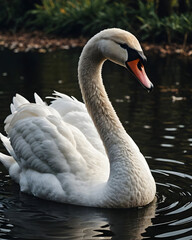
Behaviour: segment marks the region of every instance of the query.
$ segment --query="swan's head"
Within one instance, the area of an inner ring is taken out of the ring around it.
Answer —
[[[110,60],[115,63],[125,67],[129,70],[131,71],[131,72],[148,91],[152,91],[153,85],[147,76],[145,72],[144,65],[146,61],[146,58],[139,43],[139,42],[134,35],[126,31],[120,29],[114,28],[110,29],[107,29],[102,31],[95,36],[95,40],[98,41],[98,45],[100,50],[105,58]]]

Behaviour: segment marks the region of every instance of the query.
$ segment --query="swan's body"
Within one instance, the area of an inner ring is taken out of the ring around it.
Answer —
[[[118,64],[129,68],[145,87],[150,89],[152,85],[145,74],[142,63],[145,58],[137,40],[131,33],[118,29],[108,29],[97,34],[86,44],[80,58],[78,72],[79,81],[85,104],[60,93],[55,93],[55,98],[49,107],[35,94],[36,103],[30,103],[20,95],[16,95],[11,106],[12,115],[7,116],[5,129],[9,137],[0,136],[11,157],[0,153],[0,159],[8,170],[11,177],[20,185],[21,191],[29,193],[38,197],[61,202],[88,206],[105,207],[134,207],[143,206],[151,202],[155,198],[156,186],[146,161],[136,145],[124,129],[117,116],[108,98],[102,83],[101,70],[104,62],[107,58]]]

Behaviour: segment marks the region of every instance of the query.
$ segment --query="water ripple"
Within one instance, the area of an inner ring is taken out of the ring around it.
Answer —
[[[191,200],[192,192],[191,194],[192,179],[192,175],[188,174],[181,171],[176,171],[165,169],[157,169],[152,172],[158,180],[157,185],[157,194],[158,200],[156,212],[156,217],[153,221],[153,226],[146,231],[151,231],[156,230],[155,239],[189,239],[190,233],[192,229],[192,218],[191,214],[192,204]],[[182,162],[174,160],[157,158],[156,161],[167,163],[171,162],[179,166],[183,166]],[[186,181],[188,182],[188,186],[186,188]]]
[[[171,163],[184,165],[184,163],[180,161],[172,159],[156,158],[154,159],[157,161],[164,162]]]

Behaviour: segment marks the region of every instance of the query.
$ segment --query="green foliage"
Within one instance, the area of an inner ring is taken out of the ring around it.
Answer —
[[[137,18],[140,22],[140,26],[139,31],[140,34],[142,39],[146,40],[161,41],[165,41],[165,40],[170,44],[174,41],[179,42],[183,41],[183,44],[185,48],[188,38],[189,35],[192,34],[192,14],[188,13],[178,14],[174,13],[167,17],[159,18],[159,17],[156,12],[155,6],[153,2],[154,1],[148,1],[147,4],[139,0],[139,7],[138,11],[136,11]]]
[[[184,48],[188,41],[192,41],[192,15],[189,8],[187,12],[179,14],[178,1],[172,1],[176,5],[173,5],[175,12],[169,16],[160,18],[157,13],[157,5],[158,1],[150,0],[143,1],[139,0],[122,0],[118,1],[104,0],[28,0],[24,1],[20,0],[0,0],[0,29],[9,29],[13,31],[17,31],[21,29],[34,30],[38,29],[47,33],[58,34],[64,36],[80,36],[78,35],[90,36],[105,28],[114,27],[119,27],[132,32],[137,35],[141,39],[151,41],[166,41],[170,43],[174,41],[184,42],[183,43]],[[192,6],[187,2],[188,6]]]
[[[113,27],[117,27],[122,28],[126,30],[131,30],[131,26],[128,21],[127,16],[127,11],[124,5],[124,4],[116,2],[113,4],[104,6],[102,11],[98,11],[97,14],[97,16],[88,23],[84,24],[83,27],[83,33],[91,34],[92,35],[102,29]]]
[[[139,1],[139,8],[136,12],[136,16],[137,18],[140,22],[138,25],[140,26],[139,31],[142,39],[144,40],[152,38],[153,41],[162,34],[162,22],[158,16],[155,11],[155,7],[153,3],[154,2],[149,2],[146,4],[141,1]]]
[[[30,24],[40,28],[49,33],[53,33],[65,35],[70,35],[68,34],[77,35],[81,34],[86,35],[91,35],[100,30],[104,28],[113,26],[120,27],[127,27],[126,16],[126,12],[124,4],[118,3],[108,4],[108,0],[81,0],[77,1],[73,0],[69,1],[65,0],[42,0],[42,5],[36,5],[36,9],[30,12],[35,16],[35,20]]]
[[[167,17],[162,20],[163,25],[167,34],[167,38],[169,45],[173,40],[178,42],[178,41],[183,38],[183,43],[185,47],[187,40],[189,32],[190,33],[192,33],[192,18],[191,14],[183,14],[179,15],[175,14],[170,15],[172,16]]]
[[[14,26],[15,29],[18,28],[19,25],[22,21],[23,16],[21,17],[22,13],[20,16],[21,11],[21,9],[19,13],[18,11],[19,1],[12,1],[13,6],[12,6],[6,1],[1,0],[0,3],[0,24],[1,28],[10,27]],[[15,21],[13,24],[13,19],[15,19]]]
[[[181,26],[182,26],[180,30],[181,35],[182,33],[183,39],[183,48],[185,48],[187,43],[188,37],[189,35],[190,37],[191,42],[192,40],[192,14],[188,13],[187,14],[183,14],[180,16],[181,20]]]
[[[171,15],[170,17],[166,17],[163,19],[162,20],[163,25],[167,34],[167,38],[169,45],[172,41],[172,39],[176,37],[177,33],[181,31],[182,30],[181,21],[181,17],[175,14]]]
[[[0,29],[7,30],[7,29],[11,29],[12,31],[16,31],[24,27],[25,26],[25,22],[27,19],[27,11],[28,11],[34,7],[34,3],[39,0],[31,0],[25,1],[25,5],[22,0],[0,0]]]

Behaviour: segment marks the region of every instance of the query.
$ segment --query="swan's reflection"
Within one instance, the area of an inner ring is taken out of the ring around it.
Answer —
[[[52,202],[41,200],[18,192],[13,198],[4,201],[5,210],[4,213],[9,220],[10,225],[15,226],[9,229],[11,230],[7,235],[8,239],[12,238],[27,239],[105,239],[142,239],[142,233],[152,224],[151,220],[155,215],[156,203],[154,202],[144,208],[138,209],[104,209],[81,207],[70,205],[60,204]]]

